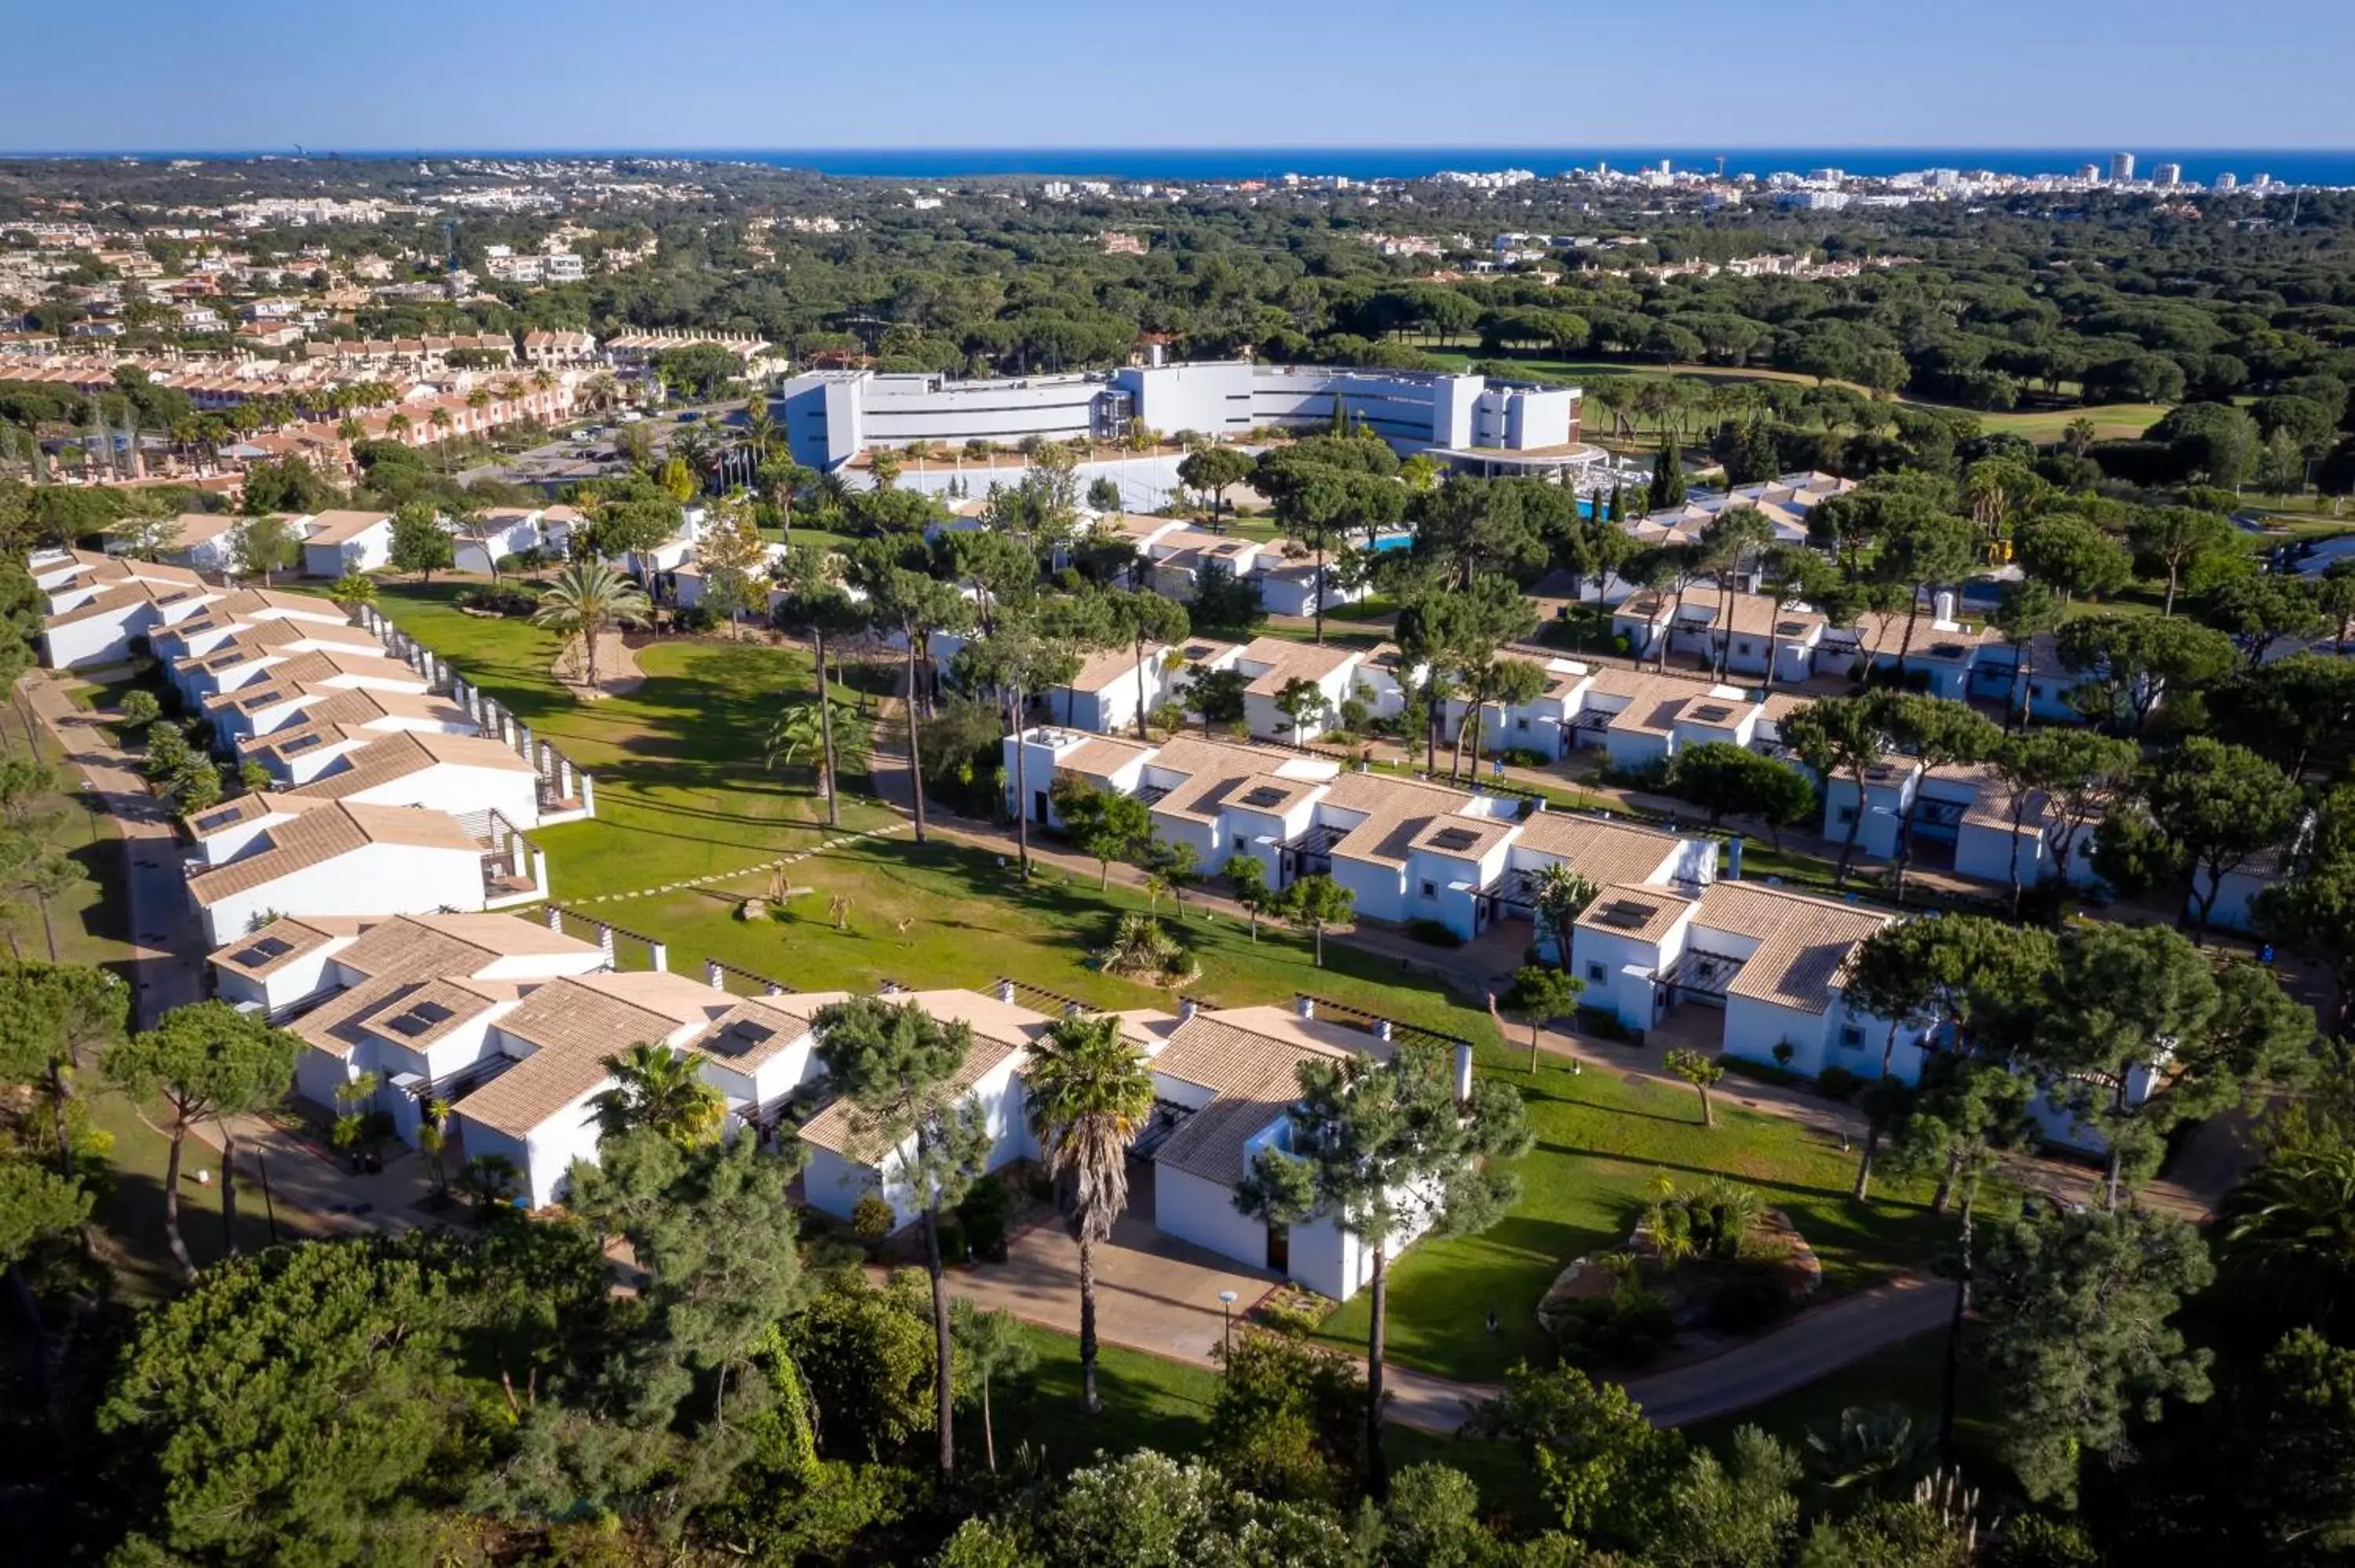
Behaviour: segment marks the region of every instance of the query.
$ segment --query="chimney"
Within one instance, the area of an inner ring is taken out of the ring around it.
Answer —
[[[1372,1022],[1371,1031],[1375,1038],[1383,1042],[1391,1042],[1393,1033],[1393,1024],[1389,1019],[1377,1019]]]
[[[1742,860],[1745,839],[1737,833],[1728,841],[1729,879],[1738,881],[1742,878]]]
[[[996,998],[1000,1003],[1012,1004],[1015,1000],[1015,983],[1009,979],[1000,979],[994,987]]]
[[[558,906],[551,905],[546,908],[544,916],[547,927],[551,931],[562,934],[562,912]]]
[[[1199,1009],[1199,1001],[1190,995],[1180,999],[1179,1018],[1181,1022],[1190,1021],[1196,1017]]]
[[[708,984],[715,991],[724,990],[723,969],[719,960],[708,958],[705,964],[705,976]]]
[[[649,948],[650,966],[653,970],[659,972],[667,971],[667,944],[660,941],[653,941],[648,944]]]
[[[1303,993],[1296,998],[1296,1011],[1299,1017],[1304,1020],[1314,1020],[1316,1016],[1316,999],[1312,996]]]
[[[1469,1044],[1459,1044],[1455,1050],[1455,1061],[1456,1098],[1460,1103],[1468,1102],[1473,1088],[1473,1050]]]
[[[1950,626],[1954,623],[1956,602],[1955,595],[1950,590],[1942,589],[1934,596],[1934,624],[1941,626]]]

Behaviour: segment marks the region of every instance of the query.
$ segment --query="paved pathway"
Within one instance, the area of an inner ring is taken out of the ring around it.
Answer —
[[[118,824],[124,844],[132,947],[130,976],[134,987],[134,1022],[146,1025],[166,1010],[203,997],[202,968],[206,950],[200,926],[187,898],[176,818],[167,803],[150,793],[135,762],[90,715],[79,709],[54,675],[37,670],[27,676],[24,690],[32,708],[62,746],[77,780],[89,789]]]

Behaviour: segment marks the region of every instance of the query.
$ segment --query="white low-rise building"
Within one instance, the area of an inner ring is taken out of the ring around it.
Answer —
[[[1934,1032],[1926,1026],[1900,1026],[1892,1038],[1889,1022],[1846,1005],[1845,973],[1859,945],[1897,916],[1748,882],[1715,882],[1695,892],[1678,887],[1627,884],[1604,885],[1579,917],[1572,937],[1572,971],[1586,984],[1582,1003],[1609,1011],[1630,1029],[1650,1029],[1678,1005],[1722,1010],[1724,1054],[1814,1077],[1835,1065],[1866,1078],[1880,1076],[1885,1054],[1892,1076],[1916,1081]]]
[[[303,546],[304,570],[310,577],[331,579],[379,568],[389,564],[393,519],[389,513],[332,509],[311,516]]]
[[[383,916],[449,910],[479,911],[489,904],[485,848],[451,816],[436,810],[262,795],[247,796],[194,817],[189,825],[197,845],[186,885],[211,943],[218,947],[247,932],[264,915]]]

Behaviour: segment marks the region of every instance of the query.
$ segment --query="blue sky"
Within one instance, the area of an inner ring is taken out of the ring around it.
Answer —
[[[409,0],[393,6],[258,0],[226,8],[176,0],[0,0],[0,150],[669,148],[1457,145],[2355,147],[2355,4],[2348,0],[1184,0],[1158,5],[1101,0],[716,0],[679,5],[602,0]]]

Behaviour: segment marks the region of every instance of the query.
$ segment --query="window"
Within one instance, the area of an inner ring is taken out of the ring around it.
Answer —
[[[1837,820],[1839,824],[1846,825],[1854,821],[1856,818],[1856,810],[1852,807],[1840,807],[1837,813]]]
[[[1525,716],[1516,718],[1515,726],[1517,731],[1526,733],[1529,728],[1529,719]]]
[[[1862,1029],[1853,1025],[1844,1025],[1841,1031],[1841,1044],[1844,1048],[1852,1049],[1861,1048],[1864,1043]]]
[[[1588,977],[1591,982],[1599,984],[1605,982],[1607,977],[1605,966],[1598,961],[1590,961],[1587,967]]]
[[[1421,896],[1426,900],[1435,900],[1436,891],[1435,883],[1429,880],[1423,880],[1421,884]]]
[[[1737,645],[1739,653],[1745,655],[1751,654],[1753,651],[1752,642],[1747,640],[1742,640]]]

